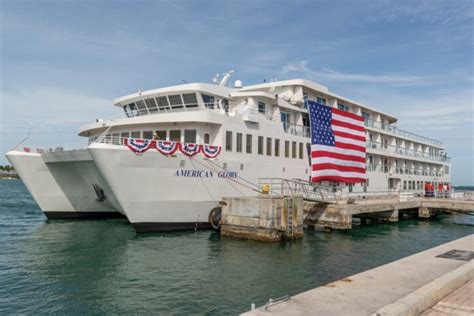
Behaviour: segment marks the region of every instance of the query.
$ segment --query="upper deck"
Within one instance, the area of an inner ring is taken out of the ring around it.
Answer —
[[[239,88],[232,88],[214,84],[199,83],[185,84],[138,92],[115,99],[114,105],[123,108],[127,118],[132,118],[163,113],[188,111],[207,110],[216,111],[224,115],[232,115],[236,113],[244,114],[249,121],[255,120],[255,116],[264,115],[266,119],[282,122],[286,131],[298,135],[309,137],[309,122],[305,100],[314,100],[332,107],[358,114],[364,117],[367,130],[402,139],[409,142],[431,146],[443,150],[443,142],[401,129],[396,126],[397,118],[394,116],[363,104],[336,94],[323,85],[305,79],[292,79],[294,80],[277,81],[247,86]],[[98,121],[97,124],[90,124],[83,127],[79,134],[83,136],[86,129],[94,129],[104,124]],[[135,124],[140,124],[141,120],[133,120]]]

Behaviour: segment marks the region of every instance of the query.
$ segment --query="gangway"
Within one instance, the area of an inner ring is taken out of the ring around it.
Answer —
[[[268,186],[268,194],[273,195],[289,196],[302,195],[304,200],[325,203],[336,203],[340,201],[342,197],[342,190],[331,186],[327,186],[310,182],[305,180],[299,179],[271,178],[259,178],[259,187]]]

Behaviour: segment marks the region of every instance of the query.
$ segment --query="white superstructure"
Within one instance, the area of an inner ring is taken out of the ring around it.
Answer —
[[[405,190],[422,192],[425,182],[450,183],[450,160],[446,155],[441,142],[401,130],[395,126],[395,117],[333,93],[325,86],[303,79],[279,81],[247,86],[238,81],[232,89],[224,84],[229,79],[226,75],[220,82],[217,78],[215,84],[196,83],[180,85],[135,93],[114,100],[114,104],[124,110],[125,118],[104,121],[100,120],[82,127],[78,135],[89,138],[89,145],[86,150],[45,153],[26,153],[17,149],[6,154],[18,172],[44,212],[53,212],[64,207],[63,212],[107,212],[111,210],[125,214],[137,231],[152,231],[207,227],[209,213],[223,197],[256,195],[259,178],[308,179],[310,174],[307,146],[309,142],[309,119],[305,104],[306,99],[362,115],[365,120],[367,144],[367,183],[354,185],[343,183],[325,183],[346,192],[359,192]],[[223,147],[220,155],[212,159],[199,155],[189,158],[178,151],[172,155],[163,155],[153,148],[138,156],[123,144],[129,138],[164,140],[186,143],[209,144]],[[48,180],[48,188],[38,191],[40,178],[32,174],[39,169]],[[43,203],[49,196],[55,196],[58,205]],[[36,162],[34,168],[29,161],[33,155]],[[103,191],[103,200],[97,193],[97,188]]]

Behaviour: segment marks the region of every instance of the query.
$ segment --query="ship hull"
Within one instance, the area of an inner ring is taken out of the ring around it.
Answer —
[[[123,209],[129,221],[137,232],[162,231],[209,228],[208,219],[210,211],[225,197],[254,196],[258,194],[258,177],[270,177],[303,178],[308,167],[301,158],[298,164],[283,166],[283,164],[261,163],[256,162],[254,156],[243,157],[222,154],[216,159],[212,160],[205,159],[200,155],[190,158],[180,154],[172,156],[166,156],[152,150],[141,155],[137,155],[124,146],[117,146],[97,143],[90,146],[89,150],[99,171],[103,175]]]
[[[96,168],[87,150],[78,150],[74,151],[45,153],[28,153],[17,151],[8,152],[6,156],[15,169],[40,208],[48,219],[91,219],[124,217],[119,204],[113,196],[107,185]],[[104,192],[105,200],[100,202],[92,184],[96,184]]]

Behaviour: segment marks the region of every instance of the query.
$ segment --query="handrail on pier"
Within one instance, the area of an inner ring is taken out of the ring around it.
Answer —
[[[342,191],[341,189],[314,183],[300,179],[270,178],[259,178],[259,187],[261,188],[265,185],[269,185],[269,194],[287,196],[302,195],[305,200],[309,200],[328,203],[337,202],[342,198]]]

